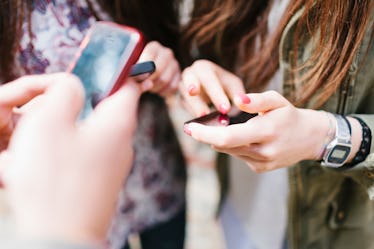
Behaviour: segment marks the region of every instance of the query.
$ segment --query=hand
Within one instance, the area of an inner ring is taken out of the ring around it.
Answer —
[[[201,116],[210,113],[209,104],[211,103],[222,113],[227,113],[231,107],[230,100],[233,101],[234,96],[246,93],[245,92],[243,82],[236,76],[220,67],[212,62],[205,60],[198,60],[189,67],[184,70],[182,74],[182,83],[179,88],[184,104],[189,111],[197,116]]]
[[[121,89],[111,96],[101,101],[92,114],[85,120],[77,122],[78,117],[84,102],[82,85],[77,78],[67,74],[50,75],[26,77],[18,80],[44,84],[48,86],[45,90],[42,98],[29,110],[23,114],[14,132],[7,150],[3,151],[0,155],[0,164],[6,166],[3,173],[6,190],[8,194],[20,232],[24,235],[44,239],[55,239],[69,242],[86,243],[96,242],[104,240],[115,208],[117,197],[123,182],[129,171],[133,156],[132,137],[135,128],[137,103],[140,95],[139,85],[129,80]]]
[[[168,96],[175,93],[178,87],[180,80],[180,69],[179,64],[175,58],[172,50],[163,46],[159,42],[153,41],[147,44],[144,49],[139,59],[140,62],[149,60],[154,61],[156,66],[156,70],[149,78],[144,81],[151,82],[153,86],[150,91],[158,94],[164,97]]]
[[[315,160],[319,155],[329,128],[329,120],[323,112],[305,109],[299,109],[295,107],[279,94],[273,91],[270,91],[258,94],[239,95],[234,98],[235,104],[242,110],[251,113],[259,113],[259,115],[249,120],[245,123],[227,126],[228,127],[210,127],[195,123],[189,123],[185,129],[194,138],[199,141],[212,145],[214,149],[221,152],[230,154],[244,160],[250,168],[256,172],[264,172],[291,165],[302,160],[310,159]]]
[[[37,96],[43,93],[48,86],[49,82],[31,80],[31,78],[27,77],[23,77],[12,82],[1,86],[0,95],[0,152],[7,148],[9,140],[16,126],[17,122],[23,111],[18,107],[20,107],[26,104]]]

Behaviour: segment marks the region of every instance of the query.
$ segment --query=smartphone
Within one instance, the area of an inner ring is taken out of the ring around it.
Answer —
[[[92,26],[83,40],[73,62],[69,67],[67,71],[74,74],[79,77],[83,84],[86,96],[84,108],[81,114],[81,118],[85,118],[101,100],[117,91],[121,87],[125,80],[129,75],[131,69],[138,59],[144,47],[144,41],[142,33],[134,28],[110,22],[99,21]]]
[[[241,111],[233,110],[227,114],[223,114],[218,111],[215,111],[206,115],[187,121],[184,123],[186,124],[194,122],[206,125],[215,126],[226,126],[236,124],[243,123],[256,116],[258,115]]]
[[[144,75],[148,76],[152,74],[156,69],[156,67],[153,61],[144,61],[146,62],[142,62],[134,64],[131,69],[129,76],[132,77],[141,76],[139,75]]]

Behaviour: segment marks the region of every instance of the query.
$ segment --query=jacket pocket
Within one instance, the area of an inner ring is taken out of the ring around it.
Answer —
[[[335,199],[331,202],[329,206],[329,210],[327,220],[328,224],[331,229],[348,228],[356,228],[365,227],[372,223],[373,223],[374,209],[374,202],[370,201],[367,194],[365,189],[348,177],[343,183],[341,187],[341,191],[337,195]]]

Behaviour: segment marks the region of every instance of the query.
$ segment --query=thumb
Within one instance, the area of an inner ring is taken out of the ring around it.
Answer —
[[[291,105],[289,101],[276,91],[267,91],[262,93],[254,93],[238,95],[234,97],[234,103],[243,111],[251,113],[263,113],[271,111],[280,108]]]
[[[86,121],[86,125],[90,126],[94,133],[99,134],[104,138],[123,137],[130,132],[131,133],[135,127],[138,103],[141,93],[141,88],[137,83],[130,79],[127,79],[127,82],[114,94],[100,102],[98,106],[95,109],[93,115],[90,115]]]

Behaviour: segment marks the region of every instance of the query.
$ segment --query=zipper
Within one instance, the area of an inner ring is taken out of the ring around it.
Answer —
[[[339,93],[338,104],[337,108],[336,113],[341,115],[345,114],[350,110],[347,110],[347,105],[348,99],[353,97],[354,93],[353,92],[356,79],[356,75],[358,70],[358,66],[360,55],[360,49],[359,49],[351,65],[346,79],[341,85],[339,89]]]

